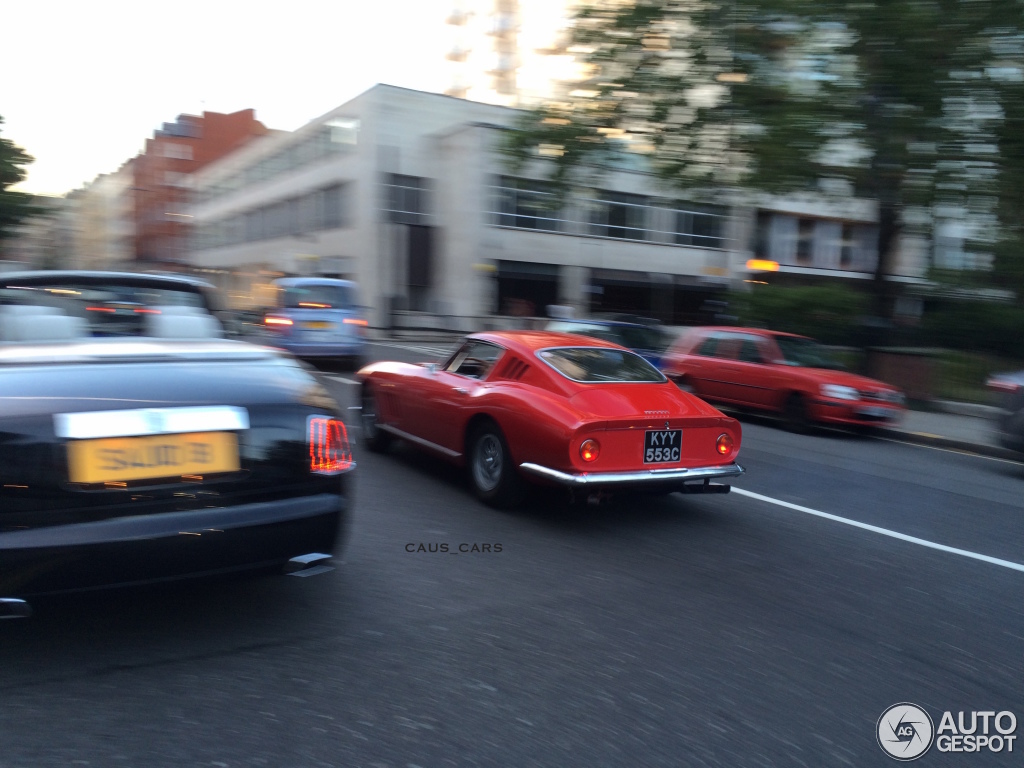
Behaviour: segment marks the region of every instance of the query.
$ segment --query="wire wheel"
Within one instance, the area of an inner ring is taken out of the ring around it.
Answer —
[[[491,432],[487,432],[478,439],[474,448],[472,466],[474,481],[477,488],[485,493],[490,492],[497,488],[501,481],[505,463],[504,451],[498,436]]]
[[[471,441],[468,460],[470,479],[477,496],[490,505],[505,508],[515,506],[523,497],[523,489],[504,436],[496,424],[490,422],[482,425],[474,433]]]

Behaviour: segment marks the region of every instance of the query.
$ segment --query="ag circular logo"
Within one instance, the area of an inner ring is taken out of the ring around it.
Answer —
[[[930,716],[923,708],[911,703],[898,703],[886,709],[879,718],[876,729],[876,734],[879,745],[885,753],[896,760],[905,761],[915,760],[925,754],[932,745],[934,737],[934,725]]]

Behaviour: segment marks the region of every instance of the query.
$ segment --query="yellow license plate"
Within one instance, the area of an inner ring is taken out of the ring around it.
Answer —
[[[237,436],[229,432],[205,432],[154,436],[110,438],[68,442],[69,480],[76,483],[93,483],[127,481],[239,471]]]
[[[320,330],[324,330],[329,329],[333,327],[333,323],[324,321],[313,321],[309,322],[304,322],[303,327],[307,329]]]

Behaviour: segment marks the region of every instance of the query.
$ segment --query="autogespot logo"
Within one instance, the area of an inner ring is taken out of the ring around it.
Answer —
[[[934,724],[930,716],[923,708],[911,703],[899,703],[890,707],[883,712],[877,723],[876,734],[879,745],[885,753],[896,760],[905,761],[915,760],[925,754],[932,745],[935,733]]]

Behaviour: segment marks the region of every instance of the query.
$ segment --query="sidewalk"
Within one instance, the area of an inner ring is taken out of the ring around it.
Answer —
[[[1024,456],[1014,451],[1004,448],[999,444],[993,410],[972,405],[960,408],[957,403],[940,403],[939,407],[963,412],[957,413],[908,410],[902,422],[897,427],[881,429],[880,433],[901,441],[967,451],[993,457],[1024,461]]]

